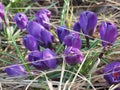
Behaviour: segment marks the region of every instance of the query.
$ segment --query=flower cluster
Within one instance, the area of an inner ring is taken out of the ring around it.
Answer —
[[[53,44],[55,40],[54,41],[55,38],[52,32],[51,33],[51,28],[50,21],[51,13],[50,11],[46,9],[42,9],[37,12],[35,16],[35,20],[28,20],[28,18],[26,14],[20,12],[18,13],[14,16],[14,20],[16,24],[21,30],[26,29],[28,33],[28,34],[23,37],[23,44],[25,47],[25,48],[29,50],[28,59],[28,60],[31,64],[31,65],[40,70],[47,70],[57,68],[58,64],[57,54],[55,52],[55,48],[53,48]],[[80,36],[79,32],[81,32],[85,35],[86,41],[87,46],[90,47],[89,40],[95,32],[97,24],[97,15],[93,12],[89,11],[85,11],[80,14],[80,19],[74,24],[73,29],[75,31],[71,31],[66,27],[68,26],[58,26],[55,32],[59,40],[59,44],[63,44],[65,50],[64,51],[65,61],[70,65],[74,65],[79,64],[83,61],[84,57],[84,55],[81,50],[82,46],[82,40]],[[116,40],[118,35],[118,31],[116,25],[113,23],[109,22],[105,21],[107,22],[102,22],[100,25],[99,32],[100,30],[100,36],[102,41],[102,45],[104,48],[108,46],[110,46],[114,44]],[[104,72],[106,74],[104,77],[110,85],[111,84],[116,84],[120,82],[120,74],[119,70],[120,62],[114,62],[110,64],[109,64],[105,67]],[[23,65],[16,64],[11,66],[5,69],[8,75],[13,76],[25,75],[27,71],[26,70]],[[4,21],[4,7],[1,3],[0,6],[0,22],[2,21],[3,18]],[[1,23],[0,23],[0,24],[1,27]]]
[[[23,37],[23,43],[27,50],[28,49],[30,52],[28,56],[28,59],[35,68],[42,70],[52,69],[57,67],[57,59],[55,58],[56,56],[55,52],[50,49],[52,47],[53,39],[54,41],[54,36],[50,31],[50,20],[51,12],[49,10],[45,9],[41,10],[39,10],[36,14],[36,20],[28,21],[28,17],[23,13],[18,13],[14,16],[14,20],[16,24],[21,30],[26,29],[27,29],[28,33],[28,34]],[[21,75],[25,75],[26,70],[25,70],[24,66],[19,65],[15,64],[16,65],[11,65],[11,67],[6,68],[6,71],[8,75],[13,76]],[[40,50],[40,46],[41,47],[47,48],[43,50]]]

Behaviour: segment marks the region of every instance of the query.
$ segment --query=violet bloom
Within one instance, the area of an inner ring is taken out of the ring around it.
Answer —
[[[120,83],[120,62],[115,61],[113,62],[112,62],[109,64],[105,66],[104,70],[103,70],[105,75],[104,76],[105,79],[110,85],[115,84],[116,84]]]
[[[66,26],[59,26],[56,31],[56,32],[58,36],[58,38],[61,44],[63,41],[65,36],[69,34],[70,34],[70,32],[67,28]]]
[[[39,47],[37,43],[37,40],[31,35],[29,34],[23,37],[23,43],[26,48],[31,51],[36,50],[38,50],[38,46]]]
[[[92,36],[95,31],[95,30],[97,23],[97,17],[95,13],[90,11],[85,11],[81,13],[80,16],[80,25],[83,33],[86,35]],[[89,48],[90,47],[89,38],[88,36],[85,36],[86,40],[86,46]]]
[[[39,51],[33,51],[29,54],[28,59],[31,63],[32,61],[32,65],[38,69],[42,70],[53,69],[57,67],[57,59],[53,57],[57,56],[56,55],[54,52],[49,49],[45,49],[45,50],[41,52]]]
[[[75,48],[79,48],[77,49],[81,48],[82,44],[82,41],[79,34],[77,33],[70,33],[69,35],[65,36],[64,41],[65,45],[74,47]]]
[[[15,64],[13,65],[11,65],[5,69],[6,73],[10,76],[14,76],[12,77],[17,76],[22,76],[26,74],[26,70],[24,66],[23,65]]]
[[[45,9],[41,10],[39,10],[36,14],[36,20],[48,30],[50,30],[50,24],[49,26],[51,13],[49,10]]]
[[[22,29],[26,28],[28,21],[28,20],[27,16],[23,13],[18,13],[14,16],[14,20],[19,28]]]
[[[102,22],[102,24],[100,26],[100,34],[102,41],[103,39],[102,44],[104,47],[114,44],[116,40],[118,35],[118,31],[116,25],[114,23],[108,22]]]
[[[84,57],[83,53],[77,48],[72,47],[68,47],[64,52],[65,57],[66,61],[69,65],[74,65],[82,62]]]
[[[76,22],[73,27],[73,30],[79,32],[81,31],[80,23],[78,22]]]
[[[84,34],[92,36],[95,30],[97,23],[97,17],[95,13],[90,11],[85,11],[81,13],[80,16],[80,25],[82,29],[82,31]]]

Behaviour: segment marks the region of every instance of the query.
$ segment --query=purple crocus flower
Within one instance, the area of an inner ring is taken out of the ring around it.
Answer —
[[[41,9],[43,10],[39,10],[36,14],[36,20],[48,30],[50,30],[50,24],[49,26],[51,13],[50,11],[46,9]]]
[[[57,56],[56,55],[54,52],[49,49],[45,49],[45,50],[41,52],[39,51],[33,51],[29,54],[28,59],[31,63],[32,61],[32,65],[38,69],[42,70],[53,69],[57,67],[57,59],[53,57]]]
[[[6,73],[10,76],[14,76],[12,77],[17,76],[21,76],[26,74],[26,70],[24,66],[23,65],[15,64],[13,65],[11,65],[5,69]]]
[[[56,32],[58,36],[58,38],[61,44],[63,41],[65,36],[69,34],[70,34],[70,32],[67,28],[66,26],[59,26],[56,31]]]
[[[79,22],[76,22],[73,27],[73,30],[79,32],[80,32],[81,29],[80,24]]]
[[[95,13],[90,11],[85,11],[81,13],[80,16],[80,26],[82,30],[82,32],[86,35],[92,36],[95,30],[97,23],[97,17]],[[86,44],[88,48],[90,47],[89,38],[88,36],[85,36],[86,40]]]
[[[82,62],[84,57],[83,53],[77,48],[71,47],[67,47],[65,51],[64,51],[66,62],[70,65],[74,65]]]
[[[79,34],[77,33],[73,33],[75,32],[68,34],[70,35],[65,36],[64,41],[65,45],[74,47],[75,48],[79,48],[77,49],[81,48],[82,44],[82,41]]]
[[[110,85],[114,84],[116,84],[120,83],[120,62],[116,61],[115,61],[113,62],[112,62],[109,64],[105,66],[104,71],[103,69],[105,76],[104,74],[104,78]]]
[[[38,50],[38,46],[37,41],[32,35],[29,34],[23,37],[23,43],[26,48],[31,51],[36,50]]]
[[[100,25],[100,35],[102,40],[104,40],[104,41],[102,41],[102,44],[105,48],[106,46],[114,44],[116,40],[118,35],[118,31],[116,25],[114,23],[111,23],[111,22],[102,22],[102,24]],[[105,42],[106,41],[106,42]]]
[[[28,20],[27,16],[23,13],[19,13],[21,12],[17,13],[14,17],[14,20],[19,28],[22,29],[26,28],[28,21]]]
[[[82,29],[82,31],[84,34],[92,36],[95,30],[97,23],[97,17],[95,13],[90,11],[85,11],[81,13],[80,16],[80,25]]]

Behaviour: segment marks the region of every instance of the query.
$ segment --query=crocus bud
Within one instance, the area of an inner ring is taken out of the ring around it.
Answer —
[[[53,35],[50,31],[46,30],[42,30],[41,33],[41,40],[40,44],[46,47],[47,47],[51,48],[53,40],[54,40],[54,36]]]
[[[5,16],[5,14],[4,5],[0,2],[0,16],[3,20]]]
[[[32,65],[38,69],[43,70],[52,69],[57,67],[57,59],[53,57],[55,57],[56,56],[54,52],[49,49],[45,49],[45,50],[41,52],[39,51],[33,51],[29,54],[28,59],[31,63],[32,61]]]
[[[85,11],[81,13],[80,16],[80,25],[82,29],[82,31],[84,34],[92,36],[95,30],[97,23],[97,17],[95,13],[90,11]]]
[[[57,27],[57,28],[56,32],[58,36],[58,38],[61,44],[63,41],[65,36],[69,34],[70,34],[70,32],[67,28],[66,26],[61,26]]]
[[[65,45],[74,47],[75,48],[79,48],[77,49],[81,48],[82,44],[82,41],[79,34],[77,33],[70,33],[69,35],[65,36],[64,41]]]
[[[84,57],[83,53],[77,48],[71,47],[70,47],[66,48],[66,50],[64,52],[66,62],[70,65],[73,65],[78,64],[82,62]]]
[[[37,40],[40,40],[41,38],[41,30],[45,29],[43,26],[38,23],[34,21],[30,21],[28,24],[27,29],[29,33],[30,34],[34,36]]]
[[[76,22],[73,27],[73,30],[79,32],[80,32],[81,29],[80,24],[79,22]]]
[[[102,22],[102,24],[100,26],[100,34],[101,38],[103,41],[102,40],[102,45],[105,47],[111,45],[113,45],[115,42],[118,35],[118,31],[116,25],[110,22]]]
[[[14,16],[14,20],[19,28],[21,29],[25,29],[27,25],[28,21],[28,20],[27,16],[23,13],[18,13]]]
[[[38,50],[38,46],[37,41],[32,35],[29,34],[23,37],[23,43],[26,48],[31,51],[36,50]]]
[[[11,65],[5,69],[6,73],[10,76],[14,77],[15,76],[21,76],[25,75],[27,71],[26,70],[24,66],[23,65],[15,64],[13,65]]]
[[[36,20],[48,30],[50,30],[50,24],[49,26],[51,13],[49,10],[45,9],[41,10],[39,10],[36,14]]]
[[[103,68],[104,74],[104,78],[110,85],[115,84],[116,84],[120,83],[120,62],[115,61],[113,62],[109,63],[111,64],[106,65],[104,69]]]

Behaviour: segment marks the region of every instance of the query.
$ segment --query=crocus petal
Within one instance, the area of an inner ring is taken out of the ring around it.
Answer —
[[[50,24],[49,26],[51,13],[49,10],[45,9],[41,10],[39,10],[36,14],[36,20],[48,30],[50,30]]]
[[[70,65],[74,65],[78,64],[82,62],[84,57],[83,53],[77,48],[71,47],[70,47],[66,48],[66,50],[64,51],[66,62]]]
[[[2,30],[2,19],[0,17],[0,30]]]
[[[23,65],[15,64],[13,65],[11,65],[5,69],[6,73],[10,76],[14,76],[12,77],[17,76],[21,76],[26,74],[26,70],[24,66]]]
[[[34,21],[30,21],[28,24],[27,29],[29,33],[30,34],[34,36],[37,40],[41,40],[41,31],[45,29],[43,26],[38,23]]]
[[[56,56],[56,54],[52,51],[49,49],[45,49],[43,52],[43,59],[46,59],[46,61],[44,62],[48,68],[56,68],[57,66],[57,59],[55,58]],[[52,59],[53,58],[55,59]]]
[[[66,26],[60,26],[58,27],[57,28],[56,33],[57,33],[59,41],[61,42],[59,43],[62,43],[66,35],[67,36],[69,33],[70,35],[70,32],[67,28]]]
[[[43,58],[43,53],[39,51],[35,50],[36,51],[32,51],[28,56],[28,60],[33,63],[31,64],[36,68],[42,70],[47,69],[47,67],[44,63]]]
[[[82,41],[79,34],[77,33],[72,33],[70,34],[66,36],[65,35],[64,41],[65,45],[74,47],[75,48],[81,48],[82,44]]]
[[[73,27],[73,30],[79,32],[80,32],[81,29],[80,24],[79,22],[76,22]]]
[[[0,16],[3,20],[5,16],[5,14],[4,5],[0,2]]]
[[[41,33],[41,40],[46,47],[47,47],[51,46],[54,38],[53,34],[51,32],[47,30],[42,30]]]
[[[37,40],[31,35],[29,34],[23,37],[23,43],[26,48],[31,51],[36,50],[38,50],[38,45]]]

